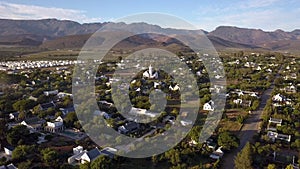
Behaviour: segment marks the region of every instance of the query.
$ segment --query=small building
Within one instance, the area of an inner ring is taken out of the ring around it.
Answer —
[[[11,163],[12,164],[7,165],[6,168],[9,169],[18,169],[15,165]]]
[[[280,127],[282,123],[282,119],[279,119],[270,117],[269,122],[270,123],[274,123],[279,125]]]
[[[204,104],[203,106],[203,110],[209,111],[213,111],[214,109],[214,103],[211,99],[210,101]]]
[[[280,127],[282,123],[282,119],[270,118],[269,121],[267,128],[268,131],[272,131],[276,132],[277,130],[277,128],[279,125]]]
[[[71,112],[75,112],[75,110],[74,106],[70,106],[72,107],[63,108],[59,108],[59,110],[63,113],[61,114],[66,115]]]
[[[69,96],[71,98],[74,96],[70,93],[60,92],[58,93],[57,94],[58,99],[59,98],[63,98]]]
[[[46,103],[40,104],[40,110],[45,111],[51,108],[55,108],[57,106],[52,102],[48,103]]]
[[[223,146],[220,147],[216,150],[210,155],[210,158],[217,160],[221,159],[223,157],[224,153],[221,149],[222,147]]]
[[[27,119],[21,122],[20,124],[23,125],[27,126],[28,129],[32,132],[39,131],[43,130],[43,125],[45,122],[46,121],[37,117],[32,117],[34,118]]]
[[[159,116],[159,113],[155,113],[150,111],[146,109],[136,108],[137,107],[132,107],[130,111],[129,110],[129,114],[136,115],[141,115],[148,116],[152,118]]]
[[[291,135],[280,134],[276,132],[270,131],[268,131],[267,135],[269,138],[270,139],[274,142],[276,141],[274,140],[281,140],[289,142],[291,141]]]
[[[163,123],[166,123],[175,124],[176,118],[173,116],[167,115],[169,116],[165,116],[163,119]]]
[[[48,96],[51,95],[57,95],[58,94],[58,90],[55,90],[51,91],[44,91],[44,93],[43,91],[44,95]]]
[[[194,124],[193,123],[193,121],[189,120],[181,120],[180,122],[182,126],[186,126]]]
[[[289,85],[291,86],[285,86],[287,87],[283,88],[284,91],[288,93],[297,93],[297,88],[293,85]]]
[[[7,145],[8,146],[4,146],[4,151],[6,155],[11,156],[13,151],[15,148],[13,146]]]
[[[286,99],[285,98],[284,96],[280,94],[276,94],[276,95],[272,97],[272,100],[278,102],[282,102]]]
[[[109,157],[109,158],[113,158],[115,155],[117,151],[117,149],[109,147],[106,147],[104,148],[100,151],[102,155],[105,155]]]
[[[278,152],[274,151],[273,156],[273,161],[281,164],[286,165],[284,166],[291,164],[293,165],[293,169],[299,169],[299,164],[297,164],[296,156],[292,154],[285,152]]]
[[[50,132],[54,133],[59,132],[60,132],[64,131],[65,127],[63,123],[63,120],[60,116],[56,118],[54,122],[47,122],[47,126],[45,126],[44,130]]]
[[[89,151],[84,153],[81,157],[81,163],[83,164],[87,162],[91,162],[95,160],[97,157],[101,155],[101,153],[98,148],[95,148]]]
[[[179,85],[177,83],[173,88],[171,84],[169,87],[169,90],[174,91],[179,91],[180,89]]]
[[[76,155],[81,153],[82,151],[83,153],[83,147],[82,146],[78,146],[74,148],[73,149],[73,154]]]
[[[217,146],[217,144],[218,143],[214,142],[214,140],[210,138],[211,139],[208,139],[205,143],[207,147],[213,150],[215,150]]]
[[[139,127],[140,127],[138,123],[134,122],[129,122],[123,125],[118,127],[118,132],[122,134],[129,134],[137,131],[138,129],[139,131]]]
[[[11,120],[15,120],[15,121],[19,120],[19,114],[21,113],[17,112],[13,112],[15,113],[10,113],[9,116],[10,121]]]

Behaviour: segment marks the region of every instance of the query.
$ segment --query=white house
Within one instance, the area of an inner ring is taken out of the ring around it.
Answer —
[[[107,156],[111,158],[113,158],[115,153],[117,152],[117,149],[109,147],[106,147],[101,150],[101,151],[97,148],[95,148],[89,151],[85,150],[84,151],[82,146],[77,146],[79,147],[73,148],[73,155],[67,159],[69,164],[74,164],[74,162],[78,162],[82,163],[82,164],[87,162],[91,162],[101,155],[103,155]]]
[[[159,116],[159,114],[157,113],[152,112],[147,110],[148,109],[144,109],[133,107],[132,107],[129,113],[129,114],[136,115],[143,115],[148,116],[152,118]]]
[[[291,135],[280,134],[276,132],[270,131],[268,131],[267,135],[269,138],[270,139],[274,142],[276,139],[285,141],[290,142],[291,140]]]
[[[97,158],[97,157],[101,155],[101,153],[98,148],[95,148],[87,152],[83,152],[85,153],[81,156],[81,163],[83,164],[87,162],[91,162]]]
[[[214,103],[211,99],[210,101],[204,104],[203,106],[203,110],[209,111],[213,111],[214,109]]]
[[[191,125],[193,122],[190,120],[182,120],[180,121],[181,125],[186,126]]]
[[[48,131],[54,133],[58,132],[62,132],[65,128],[63,124],[63,120],[60,116],[56,118],[54,122],[47,122],[47,126],[44,127],[45,131]]]
[[[4,146],[4,151],[6,155],[11,156],[14,149],[14,147],[10,146]]]
[[[20,113],[18,112],[13,112],[15,113],[10,113],[9,115],[9,119],[12,120],[16,120],[20,119],[18,118]]]
[[[282,122],[282,119],[278,119],[270,117],[269,122],[269,123],[273,123],[277,124],[281,126]]]
[[[81,153],[82,151],[83,153],[83,147],[82,146],[78,146],[74,148],[73,149],[73,154],[76,155]]]
[[[218,160],[223,157],[224,153],[221,149],[222,147],[223,146],[220,147],[216,150],[210,155],[210,158]]]
[[[63,98],[67,96],[71,97],[72,99],[73,95],[70,93],[60,92],[56,95],[60,98]]]
[[[158,88],[160,84],[161,83],[155,82],[154,83],[154,88]]]
[[[257,66],[256,69],[258,71],[262,70],[263,69],[259,66]]]
[[[176,91],[180,90],[180,88],[178,84],[176,84],[173,88],[170,84],[169,89],[169,90]]]
[[[44,95],[48,96],[51,95],[57,95],[58,94],[58,90],[55,90],[51,91],[44,91],[44,93],[43,91]]]
[[[272,97],[273,102],[274,101],[281,102],[285,100],[285,97],[284,96],[280,94],[276,94],[276,95]]]

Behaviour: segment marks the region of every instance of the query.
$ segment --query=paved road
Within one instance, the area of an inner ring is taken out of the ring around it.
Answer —
[[[252,141],[253,136],[260,131],[260,121],[263,110],[271,94],[274,87],[273,84],[270,88],[265,91],[261,97],[261,102],[258,109],[251,114],[249,118],[247,118],[241,130],[238,135],[238,136],[240,139],[240,144],[238,148],[234,151],[229,154],[225,155],[223,159],[222,158],[223,164],[222,162],[221,168],[226,169],[233,169],[234,167],[234,159],[238,152],[240,152],[242,148],[246,145],[247,142]]]
[[[266,105],[268,100],[271,96],[271,94],[275,86],[273,82],[270,87],[262,94],[260,104],[257,110],[253,112],[252,113],[249,118],[247,118],[241,130],[238,135],[240,139],[240,146],[234,151],[228,154],[226,154],[222,160],[222,163],[221,168],[224,169],[233,169],[234,167],[234,158],[236,157],[237,153],[241,151],[246,144],[247,142],[252,141],[254,135],[260,131],[260,120],[264,109]],[[275,79],[279,77],[278,73],[275,78]],[[279,71],[283,68],[281,67]]]
[[[261,101],[258,109],[251,114],[249,118],[247,118],[241,130],[238,135],[240,139],[240,146],[234,151],[228,154],[226,154],[222,160],[221,168],[224,169],[233,169],[234,167],[234,159],[236,156],[242,149],[246,144],[247,142],[251,142],[253,138],[254,135],[260,131],[260,120],[263,113],[264,107],[265,107],[268,100],[271,96],[271,94],[274,88],[274,83],[272,83],[270,87],[263,93],[261,97]],[[276,78],[280,77],[277,73]]]

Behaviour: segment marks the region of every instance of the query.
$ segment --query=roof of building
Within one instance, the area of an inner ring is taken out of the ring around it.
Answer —
[[[18,117],[20,113],[18,112],[9,113],[15,117]]]
[[[7,169],[19,169],[15,166],[13,165],[15,164],[10,163],[12,164],[7,165]]]
[[[87,154],[91,161],[98,157],[101,153],[98,149],[99,148],[95,148],[87,152]]]
[[[56,107],[54,106],[56,105],[52,102],[48,103],[44,103],[40,105],[42,109],[47,109]]]
[[[46,121],[37,117],[32,117],[34,118],[31,118],[24,120],[27,125],[40,125],[44,123]]]
[[[124,126],[126,129],[130,131],[137,128],[139,126],[138,123],[134,122],[128,122],[130,123],[126,123]]]
[[[14,147],[10,145],[6,145],[6,146],[3,147],[7,149],[9,150],[12,151],[15,149]]]
[[[282,119],[272,118],[271,119],[270,117],[269,122],[278,123],[282,123]]]

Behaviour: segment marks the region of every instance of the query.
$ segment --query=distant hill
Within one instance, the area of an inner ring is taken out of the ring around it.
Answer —
[[[295,30],[291,32],[286,32],[282,30],[277,30],[272,32],[268,32],[258,29],[252,29],[242,28],[227,26],[220,26],[213,31],[208,33],[208,35],[214,36],[228,41],[233,42],[252,45],[272,50],[293,50],[297,49],[298,46],[299,48],[300,40],[300,30]]]
[[[168,37],[161,35],[151,36],[139,35],[128,38],[124,40],[120,43],[115,46],[115,49],[139,49],[147,47],[158,47],[171,50],[173,47],[175,51],[186,50],[191,50],[182,43],[176,39],[176,35],[174,38]],[[84,35],[75,35],[60,37],[53,40],[46,41],[39,47],[50,49],[78,49],[82,48],[85,43],[90,37],[93,34],[88,34]],[[208,35],[208,38],[217,49],[233,48],[252,49],[257,49],[261,47],[259,47],[252,45],[238,43],[232,42],[216,37]],[[190,36],[186,35],[185,37],[180,37],[188,40],[192,38],[195,39],[195,37]],[[104,41],[106,37],[102,37],[104,38],[99,39],[100,41]]]
[[[95,23],[81,24],[73,21],[52,19],[34,20],[16,20],[0,19],[0,45],[11,45],[34,46],[39,46],[42,48],[56,49],[69,48],[81,48],[89,37],[96,31],[108,23]],[[210,32],[203,31],[208,37],[217,49],[232,48],[254,49],[261,48],[271,50],[299,50],[300,40],[300,29],[297,29],[291,32],[286,32],[282,30],[278,30],[271,32],[264,31],[259,29],[255,29],[241,28],[229,26],[221,26]],[[182,30],[167,28],[162,28],[158,26],[145,23],[136,23],[132,24],[118,23],[111,23],[112,27],[125,28],[137,30],[152,30],[172,34],[174,38],[170,38],[162,36],[154,36],[150,37],[140,36],[128,39],[118,46],[124,48],[140,47],[144,45],[159,45],[170,48],[175,45],[177,47],[180,43],[173,39],[180,36],[184,31],[185,37],[180,37],[191,40],[197,37],[193,36],[196,30]]]

